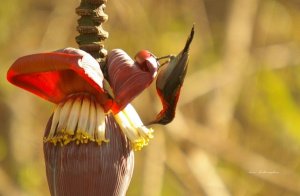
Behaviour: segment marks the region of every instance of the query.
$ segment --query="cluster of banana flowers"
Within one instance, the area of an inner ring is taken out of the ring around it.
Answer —
[[[70,48],[66,48],[55,52],[36,54],[27,56],[20,58],[13,64],[8,73],[8,80],[13,83],[57,105],[54,112],[49,133],[45,138],[45,142],[50,142],[54,144],[66,145],[71,142],[80,143],[87,143],[90,141],[100,144],[109,140],[105,138],[105,115],[112,114],[122,130],[132,143],[133,148],[137,150],[147,143],[152,134],[152,130],[145,127],[132,106],[130,105],[130,101],[152,82],[157,73],[158,64],[153,59],[150,55],[151,64],[145,59],[145,65],[136,63],[123,51],[119,49],[112,50],[108,55],[107,60],[108,75],[111,81],[108,85],[107,79],[105,79],[97,61],[89,54],[79,49]],[[150,66],[151,71],[142,71],[139,66]]]
[[[140,51],[133,61],[122,49],[114,49],[108,53],[105,64],[106,72],[102,71],[98,63],[91,55],[80,49],[67,48],[53,52],[29,55],[19,58],[10,68],[6,78],[12,83],[57,105],[46,127],[44,138],[44,150],[49,188],[52,195],[125,195],[132,175],[134,159],[132,150],[139,150],[146,145],[153,136],[153,130],[144,125],[136,111],[130,103],[135,97],[151,84],[157,76],[156,87],[164,108],[158,115],[156,119],[149,124],[157,123],[164,124],[168,123],[174,118],[176,105],[187,67],[189,45],[192,40],[194,31],[193,29],[183,51],[175,57],[167,57],[171,60],[165,66],[161,66],[158,61],[162,59],[157,57],[145,50]]]

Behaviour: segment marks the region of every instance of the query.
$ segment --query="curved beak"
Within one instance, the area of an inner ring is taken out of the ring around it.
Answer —
[[[187,70],[188,64],[189,52],[189,48],[194,36],[194,24],[191,31],[184,48],[176,57],[172,56],[170,57],[170,61],[167,65],[163,66],[161,71],[159,73],[157,78],[156,85],[157,92],[160,98],[163,108],[157,116],[155,120],[148,124],[167,124],[174,120],[176,107],[180,93],[181,88],[183,84]]]

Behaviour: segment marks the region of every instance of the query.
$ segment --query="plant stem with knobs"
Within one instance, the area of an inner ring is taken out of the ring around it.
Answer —
[[[80,6],[76,9],[76,13],[81,16],[78,20],[77,30],[80,34],[76,37],[76,41],[79,46],[79,48],[89,53],[99,62],[102,67],[103,62],[104,63],[107,52],[104,48],[103,42],[108,38],[108,33],[102,28],[102,24],[107,21],[108,15],[103,12],[106,6],[107,0],[81,0]]]

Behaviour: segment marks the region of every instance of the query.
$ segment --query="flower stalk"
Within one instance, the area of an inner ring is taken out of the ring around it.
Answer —
[[[103,48],[104,46],[103,42],[107,39],[109,34],[102,28],[102,24],[108,20],[108,15],[103,11],[106,7],[107,0],[81,0],[80,7],[76,8],[76,12],[80,17],[78,21],[77,31],[78,31],[80,35],[76,37],[76,41],[78,44],[80,49],[85,51],[92,55],[99,63],[103,63],[107,54],[107,50]]]

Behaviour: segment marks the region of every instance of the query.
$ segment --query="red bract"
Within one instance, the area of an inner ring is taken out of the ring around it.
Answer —
[[[123,108],[135,98],[139,94],[146,88],[149,86],[157,74],[158,64],[154,57],[147,56],[143,56],[135,62],[121,49],[116,49],[111,51],[108,55],[107,59],[107,64],[109,79],[112,88],[114,92],[116,102],[119,107]],[[144,67],[147,66],[147,69]]]
[[[111,109],[113,113],[117,113],[122,109],[147,87],[149,86],[157,74],[158,64],[153,56],[141,56],[138,62],[134,62],[125,52],[119,49],[114,50],[109,53],[107,59],[107,66],[110,84],[115,97],[115,101],[107,94],[103,87],[104,76],[97,61],[89,54],[79,49],[68,48],[50,53],[43,53],[30,55],[19,58],[10,68],[7,75],[7,79],[12,83],[45,99],[49,101],[57,104],[65,100],[69,95],[79,93],[87,93],[93,95],[102,106],[106,112]]]
[[[108,96],[103,89],[103,75],[98,63],[94,58],[87,53],[81,50],[68,48],[50,53],[43,53],[30,55],[22,57],[15,61],[8,71],[7,78],[10,82],[43,98],[49,101],[57,104],[65,100],[68,95],[84,92],[92,94],[103,107],[106,111],[111,107],[112,103]]]

